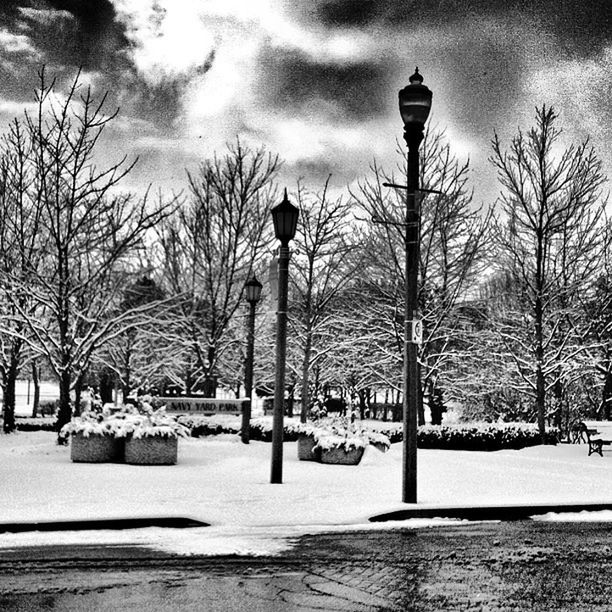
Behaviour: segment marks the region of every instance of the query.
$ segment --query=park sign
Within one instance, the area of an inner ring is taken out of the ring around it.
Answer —
[[[423,324],[421,319],[413,319],[411,322],[411,342],[414,344],[422,344],[423,332]]]
[[[239,415],[242,413],[242,408],[244,403],[250,401],[247,399],[224,399],[193,397],[160,397],[159,400],[165,404],[167,413],[180,414],[194,414],[202,416],[210,416],[218,414]]]

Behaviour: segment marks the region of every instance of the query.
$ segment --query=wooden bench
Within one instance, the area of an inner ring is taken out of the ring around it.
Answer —
[[[595,453],[603,457],[603,447],[612,445],[612,421],[582,421],[577,423],[575,427],[572,427],[572,432],[576,431],[578,438],[577,443],[584,439],[589,444],[589,456]]]

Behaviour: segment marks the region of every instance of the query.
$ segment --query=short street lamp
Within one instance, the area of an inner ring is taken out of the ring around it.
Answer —
[[[404,126],[404,138],[408,147],[405,250],[405,300],[404,333],[404,355],[403,432],[404,436],[403,451],[403,476],[402,500],[406,503],[417,503],[417,429],[419,406],[421,401],[420,386],[420,375],[418,363],[418,345],[421,340],[421,323],[418,311],[418,295],[417,290],[420,249],[420,205],[416,194],[419,189],[419,146],[423,139],[424,125],[430,112],[432,100],[432,92],[422,84],[423,80],[417,69],[409,79],[410,84],[399,91],[399,107]]]
[[[254,275],[245,285],[245,297],[250,306],[247,335],[247,347],[245,363],[245,380],[244,378],[245,396],[249,399],[243,403],[242,412],[242,416],[241,439],[243,443],[248,444],[250,439],[250,423],[252,403],[253,383],[254,353],[255,320],[256,306],[261,297],[262,285]]]
[[[281,243],[278,260],[278,295],[277,318],[276,347],[276,369],[274,393],[272,444],[271,483],[282,483],[283,439],[283,426],[285,383],[286,341],[288,290],[288,269],[290,256],[289,243],[295,236],[299,212],[298,208],[290,203],[285,189],[283,202],[272,209],[272,213],[275,235]]]

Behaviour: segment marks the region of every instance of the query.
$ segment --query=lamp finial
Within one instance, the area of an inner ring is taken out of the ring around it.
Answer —
[[[423,80],[423,78],[419,71],[418,67],[415,68],[415,72],[409,79],[410,83],[413,84],[422,84]]]

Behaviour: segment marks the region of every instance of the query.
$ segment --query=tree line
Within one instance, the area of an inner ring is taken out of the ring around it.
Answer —
[[[272,393],[274,377],[275,243],[269,211],[279,201],[281,159],[263,147],[254,149],[237,140],[187,175],[184,195],[134,194],[122,191],[122,182],[137,161],[124,158],[103,168],[96,165],[96,146],[117,114],[107,111],[104,97],[97,98],[77,78],[61,97],[42,71],[34,111],[15,119],[2,136],[0,147],[0,367],[5,433],[14,430],[15,382],[24,373],[52,375],[60,386],[58,429],[78,411],[83,387],[96,386],[104,397],[116,385],[127,395],[147,391],[214,396],[219,386],[241,392],[246,332],[245,282],[255,273],[265,285],[257,316],[255,382],[261,393]],[[546,422],[561,426],[584,413],[609,418],[612,387],[610,230],[601,161],[587,141],[564,146],[555,109],[536,107],[534,126],[505,143],[494,133],[489,161],[497,170],[500,192],[496,201],[477,207],[470,187],[470,163],[457,160],[443,132],[428,128],[421,150],[419,307],[425,329],[419,352],[422,393],[434,422],[440,422],[444,408],[456,402],[466,419],[537,421],[542,433]],[[312,191],[299,180],[289,192],[301,215],[292,249],[287,389],[301,400],[297,410],[304,420],[315,397],[340,388],[358,402],[362,412],[384,396],[384,409],[400,400],[402,375],[406,193],[384,185],[405,182],[406,151],[398,144],[396,168],[383,168],[373,162],[366,177],[342,196],[330,196],[329,181]]]

